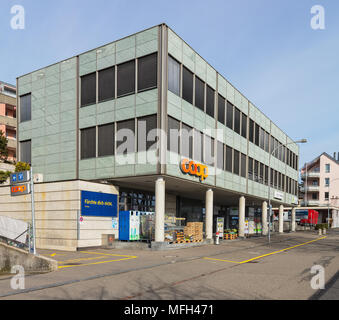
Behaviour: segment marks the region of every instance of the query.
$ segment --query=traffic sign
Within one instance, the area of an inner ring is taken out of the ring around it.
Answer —
[[[25,183],[30,181],[30,172],[28,171],[22,171],[24,172],[11,173],[10,178],[10,184],[12,185]]]

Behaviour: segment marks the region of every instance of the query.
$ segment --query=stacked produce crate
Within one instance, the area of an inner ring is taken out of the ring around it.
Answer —
[[[192,242],[201,242],[203,239],[203,223],[201,222],[188,222],[186,227],[184,229],[184,233],[186,237],[189,237],[189,240]]]
[[[175,231],[175,242],[180,243],[181,243],[185,242],[184,237],[184,232],[181,232],[177,231],[176,233]]]
[[[224,230],[224,235],[223,239],[226,240],[233,240],[237,238],[238,236],[237,230],[236,229],[233,229],[229,230]]]

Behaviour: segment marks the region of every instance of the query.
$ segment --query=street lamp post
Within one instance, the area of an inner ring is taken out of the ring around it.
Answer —
[[[290,144],[302,143],[306,143],[308,141],[305,139],[301,139],[299,140],[293,141],[285,144],[276,146],[270,153],[269,158],[269,164],[268,168],[269,172],[268,179],[268,202],[269,208],[268,235],[268,241],[270,244],[271,233],[270,235],[271,221],[272,212],[271,197],[271,157],[275,151],[282,147],[285,147]]]

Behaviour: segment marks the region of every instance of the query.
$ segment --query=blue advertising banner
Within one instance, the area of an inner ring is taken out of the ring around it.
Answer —
[[[85,191],[81,191],[81,216],[88,216],[111,217],[117,217],[118,206],[117,205],[117,195],[113,194]]]

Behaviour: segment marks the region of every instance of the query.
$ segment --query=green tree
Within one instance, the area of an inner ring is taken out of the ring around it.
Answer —
[[[15,172],[29,171],[30,169],[30,165],[28,163],[22,162],[17,162],[17,164],[15,166]]]
[[[0,129],[0,160],[2,161],[6,161],[8,156],[8,147],[7,149],[8,140],[2,131]]]

